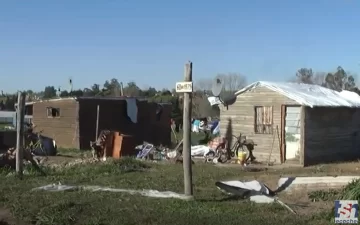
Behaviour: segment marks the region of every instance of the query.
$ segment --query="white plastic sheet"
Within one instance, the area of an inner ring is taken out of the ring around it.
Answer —
[[[37,188],[31,189],[34,191],[39,191],[39,190],[56,192],[61,191],[66,191],[82,189],[82,190],[97,191],[119,192],[126,193],[134,195],[134,194],[138,194],[143,196],[159,198],[174,198],[186,200],[190,198],[189,197],[185,195],[176,193],[175,192],[167,191],[162,192],[155,190],[137,190],[125,189],[113,188],[97,186],[74,186],[70,185],[54,184],[49,184],[51,185],[42,186]]]
[[[211,106],[218,105],[222,104],[221,103],[220,99],[218,98],[220,97],[211,96],[207,98]]]
[[[211,150],[208,146],[202,145],[198,145],[194,146],[191,146],[191,156],[203,156],[205,157]]]
[[[265,87],[281,94],[299,103],[299,104],[311,107],[320,106],[326,106],[339,107],[343,106],[348,107],[360,107],[360,97],[356,93],[348,91],[342,93],[326,88],[316,85],[305,84],[291,83],[271,82],[263,81],[258,81],[242,89],[235,93],[235,96],[251,90],[258,87]],[[355,94],[359,97],[354,98]]]

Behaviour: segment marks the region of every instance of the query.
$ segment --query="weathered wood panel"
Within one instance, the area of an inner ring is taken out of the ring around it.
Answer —
[[[157,118],[156,113],[158,105],[154,103],[149,103],[145,101],[137,101],[138,112],[137,115],[137,123],[133,123],[127,115],[127,104],[125,100],[121,99],[116,100],[112,99],[88,99],[80,99],[79,102],[80,106],[79,111],[80,124],[79,128],[80,138],[80,149],[90,149],[90,141],[95,141],[96,127],[96,123],[97,105],[99,105],[99,130],[109,129],[108,130],[118,131],[122,134],[133,135],[138,144],[143,143],[144,140],[155,145],[161,145],[169,146],[171,142],[171,129],[170,125],[171,105],[163,105],[162,113]]]
[[[78,131],[77,112],[78,104],[75,99],[69,99],[52,100],[37,102],[33,104],[33,121],[36,126],[36,131],[43,130],[43,134],[56,140],[57,146],[65,148],[79,148]],[[49,118],[47,114],[47,107],[60,108],[60,117]]]
[[[311,165],[319,163],[350,160],[355,160],[360,158],[360,109],[341,107],[343,108],[324,108],[326,107],[312,108],[306,107],[305,112],[304,139],[305,137],[304,144],[304,165]]]
[[[254,140],[257,145],[255,149],[254,154],[258,161],[268,161],[271,152],[272,152],[270,162],[281,163],[280,156],[280,142],[279,140],[281,132],[281,105],[285,104],[290,105],[298,105],[295,101],[284,96],[265,87],[257,87],[257,88],[237,96],[237,101],[226,109],[225,107],[221,107],[220,111],[221,117],[220,127],[222,135],[225,135],[227,131],[237,136],[241,133],[249,138]],[[255,106],[269,106],[273,107],[273,130],[272,134],[255,134]]]

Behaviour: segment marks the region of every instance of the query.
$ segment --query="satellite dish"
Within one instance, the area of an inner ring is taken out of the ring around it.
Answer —
[[[212,92],[213,96],[218,97],[220,94],[222,90],[223,86],[223,85],[222,81],[218,78],[216,78],[213,82],[212,88]]]
[[[236,99],[236,96],[233,94],[228,94],[230,93],[225,94],[228,96],[224,96],[224,99],[220,98],[220,93],[222,92],[223,88],[223,84],[220,78],[216,78],[213,82],[212,88],[212,92],[213,96],[209,96],[204,90],[205,97],[206,95],[211,106],[216,105],[222,104],[226,107],[235,103]]]
[[[224,105],[228,106],[234,104],[236,101],[236,96],[234,95],[230,95],[226,97],[222,100],[224,104]]]

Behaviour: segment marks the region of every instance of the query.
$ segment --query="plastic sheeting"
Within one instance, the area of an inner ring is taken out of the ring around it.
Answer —
[[[211,106],[218,105],[222,104],[221,103],[220,99],[218,98],[220,97],[211,96],[207,98]]]
[[[195,146],[191,146],[191,156],[201,156],[205,157],[210,151],[212,151],[208,146],[202,145],[197,145]]]
[[[310,107],[321,106],[342,107],[340,106],[351,107],[360,107],[360,97],[356,93],[348,91],[342,93],[326,88],[316,85],[305,84],[291,83],[272,82],[262,81],[258,81],[236,92],[235,95],[238,95],[251,90],[258,87],[265,87],[276,92],[285,96],[293,100],[302,105],[308,106]],[[358,96],[357,98],[354,98],[354,94]]]
[[[115,192],[119,192],[126,193],[134,195],[134,194],[138,194],[143,196],[159,198],[175,198],[185,200],[189,199],[189,196],[184,195],[169,191],[159,192],[161,191],[153,190],[137,190],[125,189],[113,188],[97,186],[76,186],[57,184],[52,184],[44,186],[32,189],[32,191],[39,191],[39,190],[55,192],[64,191],[79,190],[79,189],[91,191],[100,191]]]

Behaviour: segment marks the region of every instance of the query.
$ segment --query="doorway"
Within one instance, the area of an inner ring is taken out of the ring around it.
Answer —
[[[301,106],[288,106],[284,105],[282,108],[282,136],[283,160],[284,162],[288,161],[293,162],[297,161],[300,162],[300,149],[301,147],[300,142],[301,130],[300,132],[301,116]]]

